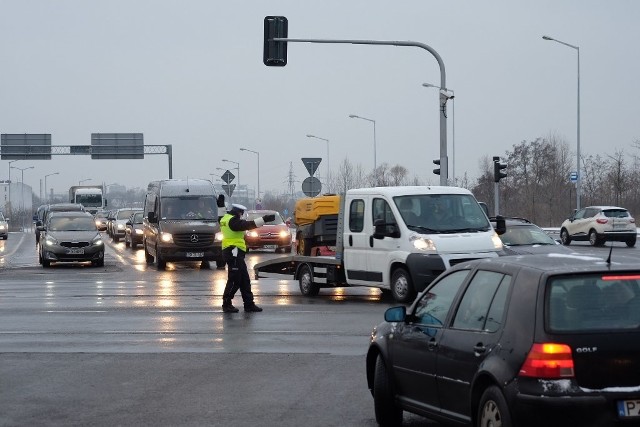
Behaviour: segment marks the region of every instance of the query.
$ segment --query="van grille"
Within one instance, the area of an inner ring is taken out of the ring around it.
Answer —
[[[198,248],[209,247],[213,245],[215,234],[199,233],[182,233],[180,234],[174,234],[173,237],[174,243],[178,246],[188,248]]]

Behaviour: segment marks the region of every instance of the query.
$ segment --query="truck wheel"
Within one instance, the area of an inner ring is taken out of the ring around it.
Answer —
[[[312,271],[310,265],[305,264],[300,268],[299,277],[299,285],[302,295],[309,296],[315,296],[319,294],[320,287],[313,282],[313,276]]]
[[[310,256],[313,243],[313,239],[307,238],[303,238],[301,237],[297,242],[297,252],[299,255]]]
[[[376,421],[382,426],[398,426],[402,424],[403,414],[403,410],[396,405],[391,385],[389,380],[389,376],[384,362],[382,356],[378,355],[376,362],[375,368],[373,392]]]
[[[397,268],[393,273],[391,279],[391,293],[396,301],[402,303],[411,303],[415,297],[416,293],[407,270],[403,268]]]

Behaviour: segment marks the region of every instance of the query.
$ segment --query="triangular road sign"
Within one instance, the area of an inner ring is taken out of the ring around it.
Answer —
[[[322,160],[322,158],[301,158],[302,161],[306,168],[310,174],[310,176],[313,176],[318,167]]]
[[[231,197],[236,186],[236,184],[223,184],[222,187],[229,197]]]

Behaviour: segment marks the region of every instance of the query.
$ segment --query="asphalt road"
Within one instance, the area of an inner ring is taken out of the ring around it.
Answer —
[[[166,272],[145,264],[143,251],[127,249],[123,243],[108,242],[105,267],[65,266],[44,269],[38,265],[33,233],[11,233],[8,240],[0,242],[0,426],[129,426],[198,426],[202,425],[267,426],[375,426],[373,402],[366,385],[364,360],[372,327],[381,321],[385,309],[398,304],[383,297],[379,290],[366,288],[323,289],[317,298],[301,297],[296,281],[263,279],[252,282],[257,303],[266,309],[261,313],[224,314],[221,310],[221,297],[226,278],[226,271],[201,269],[199,263],[169,264]],[[609,248],[593,248],[580,243],[571,246],[577,251],[606,257]],[[405,426],[431,426],[436,425],[416,416],[405,414]],[[279,255],[266,252],[249,252],[248,265]],[[638,255],[637,249],[614,243],[614,253]],[[241,307],[240,295],[233,301]]]

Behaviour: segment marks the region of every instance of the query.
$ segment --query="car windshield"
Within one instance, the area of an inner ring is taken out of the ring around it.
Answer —
[[[622,330],[635,329],[640,328],[640,287],[638,281],[640,277],[639,271],[634,273],[575,275],[552,278],[549,283],[546,299],[547,323],[550,329],[556,331]]]
[[[554,245],[556,244],[555,240],[548,235],[545,231],[534,225],[508,225],[505,233],[500,236],[503,243],[510,246],[529,245]]]
[[[255,219],[263,216],[269,214],[274,214],[275,216],[275,220],[268,223],[268,224],[273,225],[283,224],[285,222],[284,221],[279,213],[274,211],[264,211],[262,212],[248,212],[247,215],[247,220],[251,221]]]
[[[438,194],[430,195],[419,194],[394,197],[394,201],[406,226],[411,230],[421,233],[427,232],[436,233],[475,232],[488,231],[491,227],[489,221],[481,207],[472,195],[462,194]]]
[[[127,209],[118,211],[116,219],[119,220],[125,220],[131,217],[131,215],[136,211],[132,210],[125,210]]]
[[[217,220],[217,207],[216,202],[213,196],[193,196],[191,197],[166,197],[162,198],[161,213],[161,219],[170,220],[177,220],[181,219],[192,220],[205,220],[210,221]]]
[[[52,217],[50,220],[48,230],[53,231],[97,231],[96,227],[95,222],[92,217],[86,216],[88,217]]]

